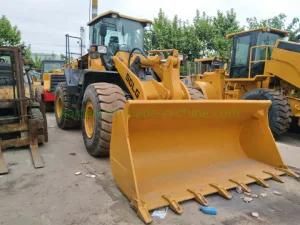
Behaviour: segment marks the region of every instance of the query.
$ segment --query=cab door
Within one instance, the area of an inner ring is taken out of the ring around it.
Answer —
[[[230,77],[233,78],[247,78],[249,69],[248,69],[250,53],[250,49],[252,45],[253,39],[253,33],[245,33],[247,34],[242,34],[234,37],[233,42],[232,55],[230,73]]]

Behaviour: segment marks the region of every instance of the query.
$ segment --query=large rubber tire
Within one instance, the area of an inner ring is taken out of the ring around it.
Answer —
[[[269,125],[274,137],[278,138],[279,137],[288,131],[289,128],[292,120],[291,117],[292,115],[290,106],[286,97],[281,94],[280,93],[280,92],[268,89],[255,89],[243,95],[243,99],[256,100],[269,100],[273,103],[269,109]]]
[[[48,132],[47,121],[45,115],[44,116],[40,109],[41,108],[31,108],[31,115],[32,119],[35,119],[39,121],[39,124],[41,124],[41,128],[39,129],[38,142],[40,144],[45,144],[43,143],[48,142]]]
[[[119,86],[113,84],[107,83],[96,83],[88,86],[85,92],[82,103],[82,110],[83,114],[82,121],[82,127],[83,139],[87,150],[89,154],[95,157],[105,157],[109,156],[110,142],[111,137],[112,121],[113,114],[117,111],[123,109],[126,102],[125,94]]]
[[[56,96],[54,110],[55,108],[55,114],[57,125],[62,129],[69,129],[76,128],[80,127],[80,112],[74,108],[72,106],[71,96],[68,92],[67,90],[67,86],[65,82],[61,82],[63,83],[59,83],[57,87],[55,92]]]
[[[188,87],[188,90],[191,97],[191,100],[205,100],[206,98],[203,94],[202,92],[197,89],[190,87]]]

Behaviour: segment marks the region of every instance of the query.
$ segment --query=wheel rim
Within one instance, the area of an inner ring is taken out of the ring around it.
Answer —
[[[63,102],[61,98],[62,97],[58,97],[56,101],[56,105],[55,106],[57,116],[60,120],[62,118],[63,108]]]
[[[89,101],[88,101],[85,108],[84,120],[85,132],[88,138],[92,138],[94,133],[95,122],[94,117],[94,109],[93,104]]]

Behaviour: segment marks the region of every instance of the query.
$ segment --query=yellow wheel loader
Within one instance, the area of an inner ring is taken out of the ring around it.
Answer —
[[[0,174],[5,174],[9,172],[3,156],[2,150],[12,148],[16,148],[24,146],[30,146],[31,154],[33,162],[35,168],[45,167],[38,150],[38,145],[48,141],[47,125],[45,113],[42,108],[33,95],[31,79],[26,71],[26,76],[24,76],[23,59],[20,48],[14,47],[0,47]]]
[[[192,78],[195,87],[205,93],[206,97],[210,99],[219,99],[221,98],[230,99],[270,100],[272,104],[269,110],[269,125],[275,137],[278,137],[283,134],[289,129],[292,119],[300,126],[300,44],[298,43],[285,41],[284,39],[289,34],[283,31],[267,28],[260,29],[252,30],[228,35],[227,38],[233,38],[233,44],[230,69],[229,74],[225,74],[224,71],[219,70]]]
[[[134,18],[110,11],[95,18],[89,23],[91,43],[89,53],[68,64],[65,70],[66,82],[59,85],[56,91],[55,112],[58,126],[64,129],[76,127],[81,124],[84,143],[87,150],[92,156],[101,157],[110,155],[112,173],[119,188],[127,197],[141,219],[146,223],[153,221],[148,211],[167,205],[177,214],[184,212],[180,202],[193,199],[202,204],[207,204],[206,195],[217,193],[230,200],[231,196],[227,190],[240,186],[247,191],[251,191],[247,184],[256,183],[266,187],[265,179],[272,179],[282,182],[280,175],[288,174],[297,177],[282,161],[268,125],[267,117],[270,101],[245,101],[201,100],[203,97],[199,91],[187,88],[180,79],[180,58],[177,50],[154,50],[147,53],[143,51],[144,27],[152,21]]]
[[[38,95],[39,98],[44,102],[46,109],[46,111],[53,111],[55,98],[55,91],[58,84],[65,81],[65,79],[63,71],[63,67],[65,62],[62,60],[43,60],[42,63],[42,71],[41,80],[42,88],[37,89]]]
[[[196,74],[203,74],[206,72],[212,72],[216,70],[217,69],[224,69],[225,65],[226,64],[224,60],[218,57],[211,57],[207,58],[203,58],[195,59],[194,61],[196,69],[196,71],[195,69]]]

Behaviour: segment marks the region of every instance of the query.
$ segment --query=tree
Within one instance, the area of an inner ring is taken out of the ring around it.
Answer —
[[[214,34],[213,19],[214,18],[210,17],[204,12],[201,14],[199,10],[196,10],[196,15],[193,21],[193,23],[194,33],[190,33],[195,36],[196,37],[195,41],[189,44],[189,47],[193,53],[193,58],[196,58],[208,56],[214,49],[213,48],[213,38]],[[192,38],[191,36],[189,37]]]
[[[27,64],[33,64],[33,59],[31,50],[31,46],[30,45],[26,46],[25,43],[23,43],[19,46],[22,48],[22,52],[24,59],[24,63]]]
[[[248,28],[250,29],[254,29],[262,27],[268,27],[277,29],[281,29],[281,30],[285,29],[286,15],[284,14],[280,14],[278,15],[268,19],[263,19],[259,21],[258,20],[256,17],[248,18],[246,19],[248,24]]]
[[[213,19],[214,35],[212,36],[213,42],[213,48],[216,54],[221,57],[226,59],[230,58],[230,53],[231,45],[232,41],[225,38],[226,35],[232,33],[243,30],[243,28],[239,26],[239,22],[237,20],[235,11],[232,9],[225,13],[218,11],[216,16]]]
[[[158,49],[165,49],[176,48],[181,53],[189,56],[189,60],[194,61],[192,59],[213,56],[219,56],[225,59],[229,59],[232,41],[225,38],[226,35],[232,33],[244,30],[244,27],[241,27],[237,19],[237,15],[233,9],[225,12],[218,11],[216,16],[209,16],[204,12],[196,11],[196,15],[191,23],[183,20],[176,16],[171,21],[160,8],[158,15],[155,19],[151,30],[146,32],[145,38],[146,50],[157,48]],[[253,29],[261,27],[270,27],[289,31],[290,36],[290,40],[295,41],[297,35],[300,31],[300,18],[294,18],[290,23],[286,23],[286,14],[280,14],[278,15],[267,19],[259,20],[255,17],[247,18],[247,29]]]
[[[228,57],[230,49],[230,44],[231,42],[225,39],[225,35],[229,33],[241,30],[238,22],[236,18],[236,14],[233,9],[224,13],[219,10],[217,16],[213,17],[208,16],[205,12],[196,11],[196,15],[192,24],[182,20],[176,16],[171,20],[169,20],[161,8],[157,16],[154,20],[152,31],[147,31],[145,37],[146,49],[154,49],[152,48],[165,49],[176,48],[182,53],[188,55],[190,60],[202,57],[207,57],[211,55],[217,55],[223,57]]]
[[[171,22],[166,16],[164,12],[160,8],[158,15],[158,17],[154,19],[153,28],[153,35],[154,35],[156,40],[154,41],[156,42],[152,43],[154,48],[162,49],[163,48],[169,48],[171,45],[170,41],[171,35],[171,31],[172,27]]]
[[[42,59],[36,55],[33,57],[33,68],[38,69],[36,70],[41,70],[42,66]]]
[[[288,23],[286,21],[287,17],[286,15],[282,13],[278,15],[271,18],[267,19],[258,20],[256,17],[248,18],[247,17],[248,28],[250,29],[254,29],[262,27],[267,27],[288,31],[289,33],[289,39],[292,41],[296,41],[296,37],[297,35],[300,31],[300,19],[296,17],[292,19],[292,21]]]
[[[20,44],[21,40],[21,33],[18,29],[17,26],[12,26],[9,20],[4,16],[3,15],[0,19],[0,46],[15,46]]]
[[[290,41],[299,41],[296,39],[298,39],[297,37],[300,33],[300,19],[295,17],[289,24],[286,29],[289,33],[289,37]]]

